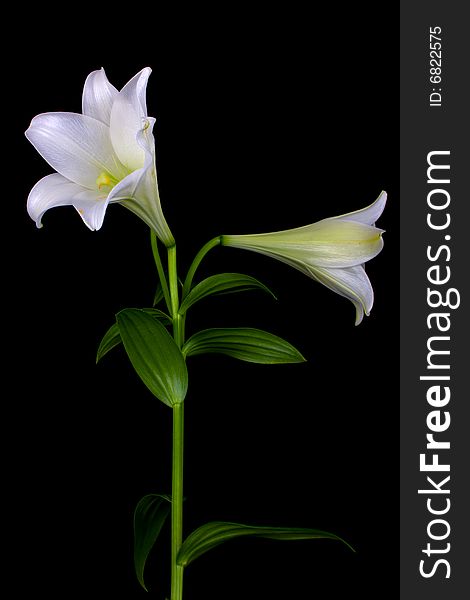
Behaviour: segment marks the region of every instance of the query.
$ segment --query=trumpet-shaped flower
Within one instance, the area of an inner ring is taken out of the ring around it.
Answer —
[[[30,192],[27,203],[28,213],[39,228],[44,213],[52,207],[68,205],[74,206],[87,226],[93,231],[101,228],[108,204],[118,202],[136,214],[150,226],[167,246],[174,245],[174,240],[162,212],[158,190],[155,163],[155,144],[152,131],[156,119],[147,116],[146,97],[146,88],[151,69],[145,68],[131,79],[120,92],[109,82],[103,69],[91,73],[87,78],[84,86],[82,102],[83,114],[60,112],[40,114],[33,119],[25,136],[56,172],[41,179]]]
[[[364,314],[369,315],[374,299],[373,290],[363,264],[376,256],[383,247],[382,230],[375,227],[375,223],[382,213],[387,199],[387,194],[383,191],[373,204],[361,210],[336,217],[328,218],[307,226],[284,231],[261,234],[222,236],[221,241],[223,245],[241,248],[258,252],[277,259],[298,269],[337,293],[352,301],[356,309],[356,326],[362,321]]]

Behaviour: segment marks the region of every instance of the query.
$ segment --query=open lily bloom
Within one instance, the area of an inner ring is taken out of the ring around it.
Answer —
[[[73,205],[91,231],[101,228],[108,203],[119,202],[136,214],[152,228],[166,246],[174,245],[174,239],[163,215],[158,190],[155,163],[155,144],[152,132],[155,120],[147,116],[146,97],[146,88],[151,69],[145,68],[128,82],[120,92],[109,82],[103,69],[91,73],[86,80],[83,92],[83,114],[60,112],[42,114],[35,117],[26,133],[26,137],[57,173],[46,176],[37,183],[29,194],[27,205],[28,212],[38,227],[42,226],[42,216],[50,207]]]
[[[352,301],[356,309],[356,326],[362,321],[364,314],[369,315],[374,300],[373,289],[364,268],[364,263],[376,256],[383,247],[382,230],[375,227],[375,223],[382,213],[387,199],[387,194],[383,191],[373,204],[364,209],[336,217],[328,218],[307,226],[284,231],[263,234],[222,236],[221,240],[223,245],[241,248],[258,252],[282,261],[298,269],[327,287]]]

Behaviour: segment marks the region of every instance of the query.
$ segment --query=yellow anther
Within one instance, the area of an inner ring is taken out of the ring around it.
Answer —
[[[96,183],[98,187],[99,190],[103,186],[107,186],[111,185],[111,179],[109,175],[105,172],[101,172],[96,181]]]

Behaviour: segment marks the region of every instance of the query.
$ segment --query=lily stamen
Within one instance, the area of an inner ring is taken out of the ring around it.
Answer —
[[[112,182],[111,178],[107,173],[103,172],[102,172],[97,179],[96,182],[97,186],[100,191],[103,186],[111,186]]]

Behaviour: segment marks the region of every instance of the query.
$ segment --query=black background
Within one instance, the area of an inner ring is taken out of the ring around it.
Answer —
[[[13,330],[6,381],[12,379],[5,422],[8,493],[15,536],[9,577],[20,588],[63,598],[76,593],[106,597],[143,595],[132,571],[132,511],[140,496],[150,492],[170,493],[171,414],[168,408],[154,400],[133,372],[121,349],[113,352],[95,368],[94,359],[98,342],[120,308],[150,306],[156,283],[146,226],[121,206],[111,206],[100,232],[89,232],[72,208],[53,209],[44,216],[44,228],[38,231],[25,212],[26,195],[37,180],[52,171],[22,135],[34,114],[58,110],[81,112],[81,90],[88,72],[104,66],[110,81],[120,88],[145,65],[153,68],[147,94],[149,114],[156,117],[157,166],[164,213],[177,240],[180,270],[184,271],[203,242],[221,233],[249,233],[291,228],[369,205],[384,188],[390,201],[378,225],[386,229],[384,252],[366,266],[377,296],[372,315],[356,328],[352,304],[287,266],[255,254],[224,248],[213,249],[197,276],[224,271],[245,272],[260,278],[277,293],[278,302],[260,292],[209,299],[194,308],[188,319],[188,333],[210,326],[238,325],[265,328],[292,341],[308,359],[307,364],[282,366],[252,365],[217,356],[197,357],[190,362],[190,387],[186,404],[185,533],[209,520],[313,527],[335,532],[355,546],[356,554],[333,541],[287,542],[244,540],[222,546],[199,559],[185,572],[185,600],[233,598],[340,598],[357,594],[366,598],[398,593],[398,110],[397,11],[381,6],[379,12],[333,5],[319,14],[231,9],[186,12],[171,17],[161,9],[113,11],[98,6],[80,18],[45,12],[29,16],[5,75],[13,93],[7,106],[8,160],[3,164],[7,172],[5,274],[10,278],[4,324]],[[168,531],[147,569],[147,582],[159,599],[168,593]]]

